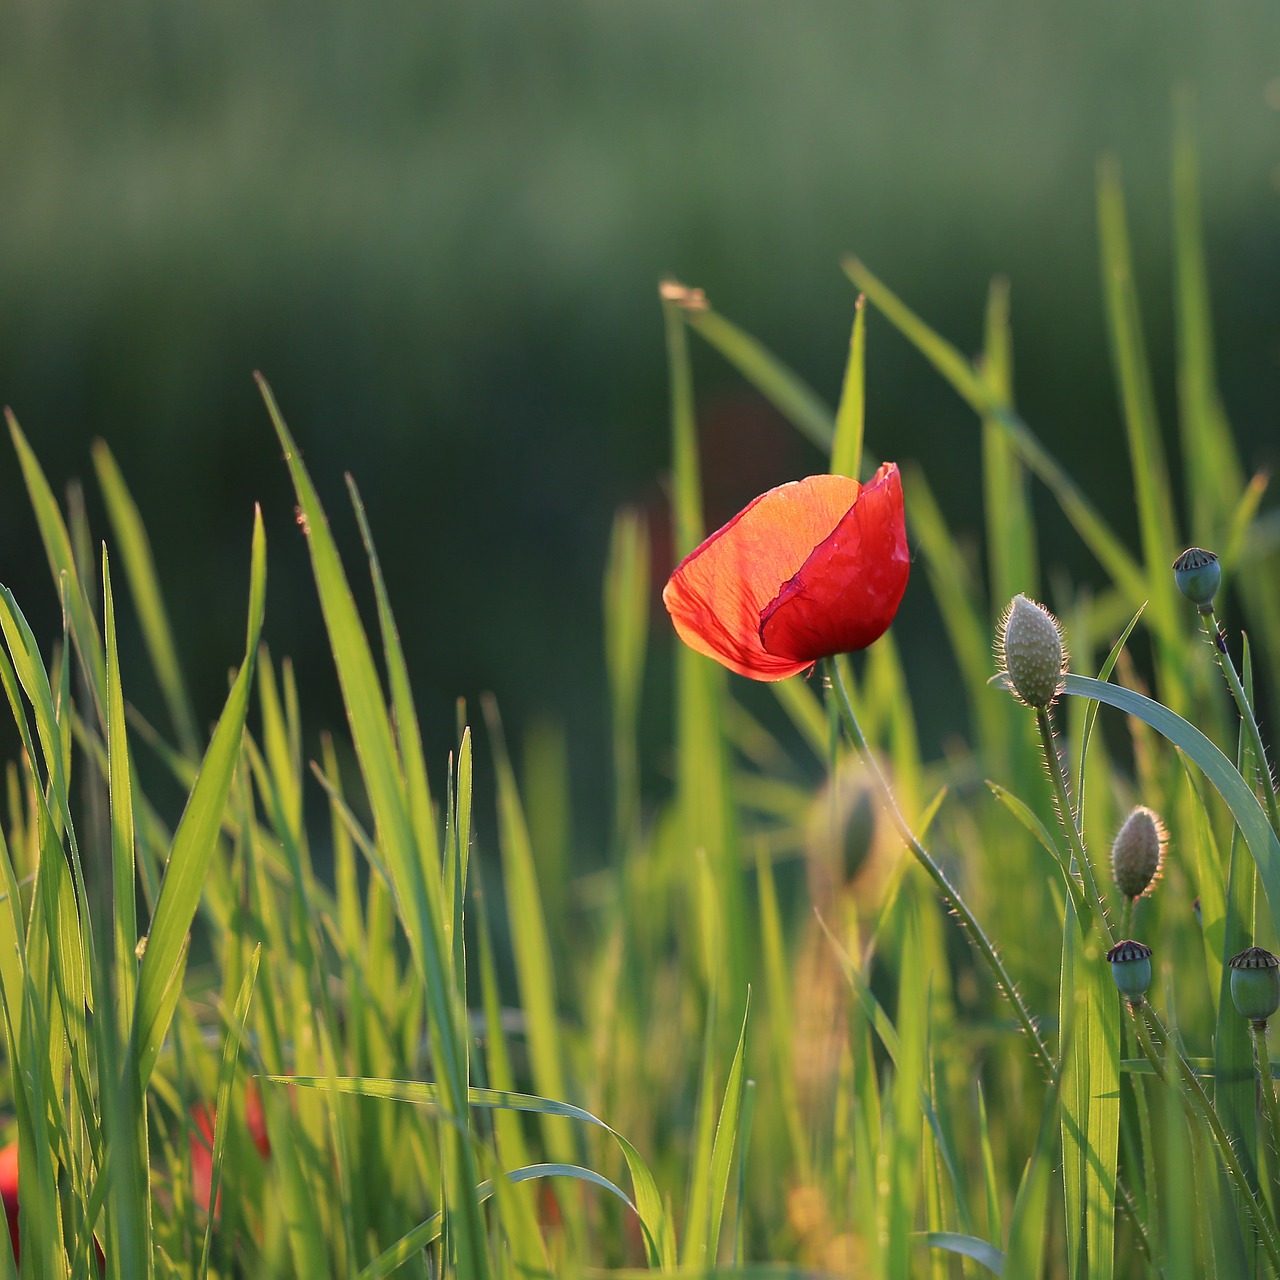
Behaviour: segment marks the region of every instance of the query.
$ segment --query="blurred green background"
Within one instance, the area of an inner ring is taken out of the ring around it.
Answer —
[[[494,689],[514,729],[548,713],[568,722],[582,811],[602,788],[606,728],[598,591],[611,515],[619,502],[642,503],[659,518],[668,452],[666,374],[656,282],[669,272],[694,285],[834,400],[855,302],[838,257],[853,251],[963,350],[978,346],[985,285],[997,271],[1012,278],[1019,402],[1027,420],[1123,531],[1135,527],[1100,302],[1093,206],[1094,162],[1106,150],[1122,161],[1165,431],[1173,444],[1168,189],[1173,86],[1195,91],[1222,387],[1249,466],[1275,464],[1280,383],[1280,7],[1268,2],[874,3],[654,0],[645,3],[181,4],[136,0],[110,6],[33,0],[5,5],[0,50],[0,398],[14,409],[56,486],[90,473],[89,442],[108,439],[147,518],[201,716],[215,714],[242,636],[252,502],[263,501],[272,547],[267,630],[274,652],[296,658],[313,733],[341,715],[285,468],[249,374],[265,372],[301,445],[354,567],[359,548],[341,481],[349,468],[364,491],[436,761],[452,739],[453,697]],[[979,530],[976,423],[875,315],[869,329],[869,450],[924,467],[955,530]],[[823,465],[711,352],[695,353],[705,430],[709,520],[717,523],[760,490]],[[44,635],[54,635],[56,603],[12,455],[0,471],[0,573]],[[927,585],[916,575],[898,630],[929,745],[964,727],[949,671],[933,658]],[[1045,558],[1087,579],[1092,568],[1063,523],[1048,516]],[[126,688],[146,712],[160,713],[141,652],[125,653]],[[660,653],[650,700],[666,700]]]

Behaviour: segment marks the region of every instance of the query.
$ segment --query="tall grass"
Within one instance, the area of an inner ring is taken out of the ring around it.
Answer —
[[[370,519],[351,486],[377,613],[361,619],[323,507],[269,387],[261,389],[290,471],[348,720],[312,762],[304,759],[304,694],[266,646],[267,551],[261,518],[248,531],[247,635],[222,713],[207,740],[196,724],[140,515],[105,444],[93,456],[112,528],[99,556],[79,502],[59,504],[16,420],[9,425],[64,616],[63,635],[39,641],[10,592],[0,590],[0,676],[24,751],[8,768],[0,858],[0,1010],[5,1026],[7,1135],[19,1144],[21,1265],[0,1246],[0,1275],[72,1277],[109,1276],[529,1275],[678,1268],[687,1273],[1108,1277],[1272,1274],[1279,1162],[1258,1102],[1249,1026],[1230,1007],[1227,960],[1243,947],[1280,938],[1280,842],[1264,808],[1268,777],[1168,566],[1190,538],[1217,548],[1250,634],[1239,660],[1252,698],[1255,674],[1280,690],[1278,553],[1258,514],[1266,482],[1245,477],[1215,385],[1192,150],[1183,121],[1173,163],[1180,460],[1166,456],[1147,362],[1118,171],[1101,166],[1098,199],[1106,312],[1142,539],[1130,548],[1016,411],[1007,284],[991,287],[982,352],[967,359],[858,261],[845,266],[860,293],[836,409],[692,290],[662,289],[671,380],[674,544],[683,554],[703,536],[690,340],[706,341],[853,477],[876,450],[874,399],[863,366],[874,313],[899,329],[974,412],[974,448],[982,452],[985,562],[967,556],[938,509],[927,464],[906,476],[917,576],[933,592],[970,713],[969,741],[938,761],[922,757],[909,682],[892,635],[823,678],[779,683],[772,720],[724,672],[690,650],[677,653],[670,797],[642,793],[639,716],[650,633],[650,546],[643,521],[620,512],[609,549],[604,596],[615,815],[605,869],[583,874],[567,850],[572,791],[561,729],[542,727],[515,753],[489,700],[479,751],[463,708],[449,759],[425,760],[402,640],[382,580]],[[1042,569],[1031,491],[1050,492],[1107,581],[1089,594],[1052,575],[1075,671],[1050,721],[1018,706],[993,675],[991,637],[1010,595],[1039,593]],[[1126,919],[1156,954],[1150,1018],[1123,1013],[1103,955],[1121,904],[1105,878],[1108,842],[1134,802],[1161,812],[1174,834],[1164,883]],[[119,662],[113,575],[122,571],[169,720],[152,726],[131,709]],[[496,779],[496,848],[477,848],[471,797],[477,767]],[[160,766],[188,797],[174,829],[138,781]],[[1073,873],[1088,859],[1098,874],[1106,915]],[[1179,466],[1188,513],[1170,497]]]

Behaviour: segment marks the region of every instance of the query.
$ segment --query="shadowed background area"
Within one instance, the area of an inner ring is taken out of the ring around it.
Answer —
[[[978,346],[986,282],[999,271],[1012,278],[1019,402],[1027,420],[1123,532],[1135,526],[1100,302],[1093,197],[1095,158],[1111,150],[1122,162],[1163,425],[1173,447],[1168,189],[1173,85],[1194,90],[1222,386],[1249,467],[1275,464],[1280,377],[1280,13],[1272,3],[897,4],[607,3],[386,5],[358,12],[335,2],[179,6],[136,0],[104,10],[76,2],[9,5],[0,58],[0,398],[14,409],[56,487],[90,473],[90,441],[110,442],[147,520],[200,716],[214,715],[242,638],[252,502],[264,502],[271,552],[267,637],[298,664],[311,734],[342,714],[284,465],[249,374],[264,371],[303,450],[357,577],[359,546],[341,480],[350,469],[362,488],[411,663],[433,763],[452,739],[453,697],[494,689],[513,731],[546,713],[568,723],[584,812],[607,763],[598,591],[611,514],[624,501],[660,512],[668,451],[666,377],[656,282],[668,272],[688,281],[835,400],[855,298],[837,263],[851,250],[963,350]],[[874,315],[869,329],[869,451],[924,466],[953,528],[979,536],[977,425],[930,370]],[[706,350],[696,351],[710,522],[718,522],[763,488],[823,467],[822,460]],[[12,455],[0,472],[0,573],[44,636],[55,634],[56,601]],[[931,603],[918,573],[898,627],[928,744],[964,727],[947,668],[926,660]],[[1087,578],[1092,564],[1044,501],[1046,559]],[[125,654],[126,690],[156,716],[160,702],[137,644]],[[663,705],[663,631],[649,697]],[[89,484],[95,531],[106,527]]]

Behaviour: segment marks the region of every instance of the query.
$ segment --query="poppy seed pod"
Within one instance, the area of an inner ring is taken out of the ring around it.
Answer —
[[[1001,622],[997,644],[997,658],[1001,671],[1007,675],[1018,698],[1027,705],[1039,709],[1047,708],[1060,692],[1066,667],[1066,655],[1060,626],[1056,618],[1041,605],[1020,594],[1013,598]]]
[[[1122,995],[1133,1005],[1141,1004],[1152,979],[1151,949],[1144,944],[1131,940],[1124,940],[1115,944],[1107,953],[1114,982]]]
[[[1265,1024],[1280,1006],[1280,960],[1272,953],[1260,947],[1249,947],[1228,961],[1231,969],[1230,982],[1232,998],[1239,1013],[1256,1024]]]
[[[742,675],[761,681],[778,681],[806,670],[819,659],[868,647],[889,628],[905,590],[910,568],[900,473],[895,463],[885,463],[866,486],[840,475],[817,475],[777,487],[763,494],[687,556],[675,569],[662,594],[677,633],[688,646]]]
[[[1221,569],[1218,556],[1214,553],[1201,548],[1193,547],[1183,552],[1174,562],[1173,567],[1176,583],[1181,593],[1202,610],[1210,609],[1221,583]]]
[[[1111,854],[1113,876],[1118,889],[1127,898],[1134,899],[1152,892],[1160,876],[1167,836],[1164,826],[1157,814],[1147,806],[1137,806],[1127,817],[1113,843]]]

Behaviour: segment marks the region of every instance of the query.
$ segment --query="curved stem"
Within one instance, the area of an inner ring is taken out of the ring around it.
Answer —
[[[990,971],[998,990],[1011,1006],[1018,1022],[1031,1044],[1033,1056],[1049,1083],[1056,1082],[1057,1073],[1045,1042],[994,946],[958,892],[912,830],[898,807],[891,788],[860,727],[836,658],[829,658],[823,661],[845,729],[873,779],[893,825],[906,845],[937,887],[948,907],[967,932]],[[1132,1225],[1141,1251],[1149,1260],[1153,1256],[1151,1243],[1131,1193],[1126,1185],[1118,1179],[1117,1188],[1122,1212]]]
[[[1101,896],[1084,844],[1077,817],[1072,809],[1064,767],[1058,750],[1048,708],[1036,708],[1036,715],[1043,753],[1053,787],[1061,824],[1068,838],[1074,861],[1082,876],[1090,903],[1096,911],[1102,933],[1109,948],[1114,941]]]
[[[1263,784],[1264,800],[1269,820],[1274,831],[1280,836],[1280,808],[1275,781],[1270,769],[1257,721],[1240,678],[1227,650],[1225,635],[1221,630],[1213,608],[1201,609],[1201,617],[1206,635],[1213,650],[1215,658],[1226,679],[1242,720]]]
[[[1176,1065],[1188,1101],[1201,1115],[1217,1148],[1219,1157],[1228,1176],[1245,1203],[1263,1244],[1273,1275],[1280,1277],[1280,1243],[1273,1218],[1245,1173],[1234,1148],[1196,1073],[1171,1038],[1152,1007],[1145,1001],[1139,1006],[1130,1006],[1141,1047],[1159,1077],[1170,1084],[1166,1061],[1161,1058],[1153,1041],[1150,1023],[1154,1026]]]
[[[867,767],[881,795],[882,801],[897,832],[938,889],[950,909],[966,930],[990,971],[998,989],[1012,1007],[1016,1018],[1031,1043],[1033,1055],[1047,1077],[1054,1078],[1054,1067],[1047,1047],[995,948],[959,893],[912,830],[898,807],[890,786],[869,746],[858,722],[837,662],[833,657],[824,663],[837,697],[838,706],[845,728]]]
[[[1270,1173],[1273,1204],[1280,1205],[1280,1108],[1277,1104],[1266,1038],[1267,1026],[1266,1021],[1252,1021],[1251,1028],[1257,1066],[1259,1072],[1264,1111],[1267,1119],[1269,1146],[1267,1162]]]

